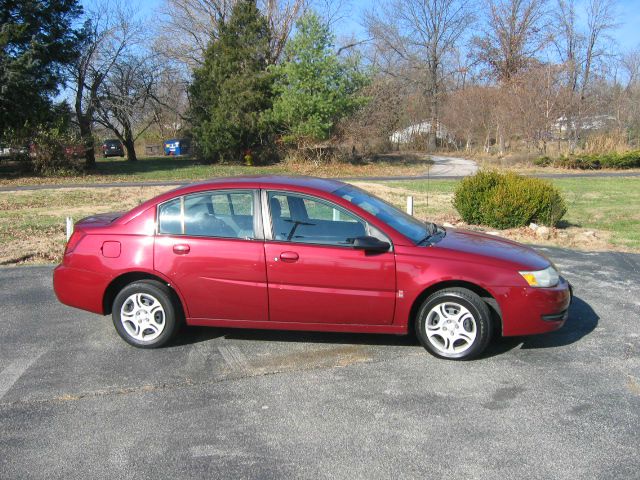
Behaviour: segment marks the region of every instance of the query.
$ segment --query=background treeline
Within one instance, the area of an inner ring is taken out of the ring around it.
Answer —
[[[76,0],[5,2],[0,7],[0,144],[21,153],[28,144],[59,152],[73,142],[83,145],[86,168],[94,167],[98,138],[120,138],[131,161],[136,161],[136,145],[171,138],[192,136],[197,154],[207,161],[240,161],[248,155],[260,162],[286,158],[350,158],[397,149],[451,150],[498,155],[567,156],[566,167],[576,157],[638,149],[640,141],[640,48],[622,51],[612,38],[621,20],[614,0],[389,0],[377,3],[358,20],[364,28],[356,35],[337,28],[346,3],[293,0],[165,0],[160,10],[144,17],[125,2],[95,0],[82,8]]]

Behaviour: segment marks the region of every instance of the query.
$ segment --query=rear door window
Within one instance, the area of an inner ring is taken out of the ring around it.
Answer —
[[[217,191],[193,194],[178,198],[163,204],[159,207],[158,222],[158,231],[162,234],[181,234],[192,236],[251,239],[255,238],[254,191]]]

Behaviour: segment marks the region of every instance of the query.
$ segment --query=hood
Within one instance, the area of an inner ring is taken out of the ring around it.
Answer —
[[[511,263],[524,270],[541,270],[548,267],[551,263],[547,258],[533,249],[517,242],[482,233],[448,228],[445,236],[433,247],[439,249],[445,249],[468,254]]]

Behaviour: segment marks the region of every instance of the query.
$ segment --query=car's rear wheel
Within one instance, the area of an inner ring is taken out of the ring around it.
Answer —
[[[178,315],[181,310],[177,307],[171,291],[166,285],[154,280],[140,280],[125,286],[116,296],[113,303],[112,314],[113,322],[117,332],[125,341],[134,346],[142,348],[156,348],[167,344],[177,332],[181,319]]]
[[[425,348],[434,355],[441,358],[460,360],[466,360],[476,357],[484,351],[489,342],[491,334],[491,317],[489,309],[485,302],[475,293],[465,288],[449,288],[435,292],[426,299],[419,309],[415,324],[417,337]]]

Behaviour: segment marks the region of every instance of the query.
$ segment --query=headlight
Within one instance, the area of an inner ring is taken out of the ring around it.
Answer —
[[[559,273],[552,265],[547,268],[539,271],[519,271],[520,275],[524,278],[531,287],[555,287],[559,282]]]

